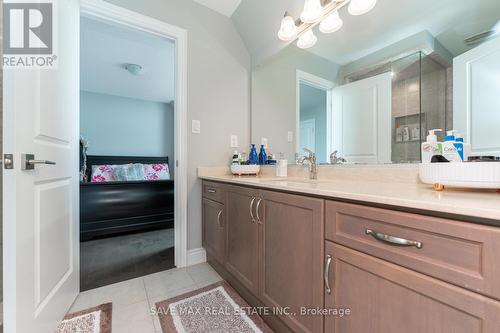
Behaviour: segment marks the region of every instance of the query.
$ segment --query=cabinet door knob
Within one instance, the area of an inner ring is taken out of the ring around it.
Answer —
[[[211,188],[207,189],[208,194],[209,193],[213,193],[211,194],[216,193],[216,189]]]
[[[259,199],[256,206],[256,211],[257,221],[259,224],[263,224],[262,223],[259,213],[260,207],[260,203],[261,205],[262,200],[260,197]]]
[[[252,223],[255,223],[255,218],[253,212],[253,206],[256,199],[256,197],[252,197],[251,202],[250,200],[250,205],[249,209],[251,218],[252,219]]]
[[[331,264],[332,260],[332,256],[331,255],[327,255],[327,258],[325,266],[324,277],[325,287],[327,294],[331,294],[330,279],[330,275],[329,277]]]

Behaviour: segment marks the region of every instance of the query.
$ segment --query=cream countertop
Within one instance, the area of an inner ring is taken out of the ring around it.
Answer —
[[[291,172],[293,177],[283,178],[272,177],[270,172],[260,177],[239,177],[230,175],[221,168],[199,169],[199,178],[207,180],[257,187],[265,189],[285,191],[320,196],[328,198],[348,200],[422,210],[439,213],[443,213],[490,220],[497,220],[500,227],[500,193],[490,190],[483,191],[475,190],[463,190],[448,188],[441,192],[434,191],[431,186],[418,183],[412,175],[413,171],[406,168],[402,171],[411,176],[405,182],[400,170],[392,168],[384,170],[392,174],[399,174],[395,181],[391,181],[386,178],[388,174],[379,174],[375,177],[370,179],[357,177],[341,177],[321,178],[315,181],[302,177],[297,177],[295,172]],[[376,170],[370,169],[369,174],[375,175]],[[366,168],[363,173],[367,174]]]

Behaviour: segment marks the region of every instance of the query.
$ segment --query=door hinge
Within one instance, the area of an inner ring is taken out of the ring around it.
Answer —
[[[179,162],[180,161],[176,160],[176,167],[179,167]]]
[[[13,154],[4,154],[3,162],[5,170],[6,169],[14,169],[14,163]]]

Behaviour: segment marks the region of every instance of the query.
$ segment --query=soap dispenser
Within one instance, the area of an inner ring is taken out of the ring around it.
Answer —
[[[429,134],[427,137],[426,142],[424,142],[423,141],[421,150],[422,154],[422,162],[425,163],[430,163],[432,159],[433,156],[438,155],[442,155],[442,143],[437,140],[436,132],[439,132],[443,130],[439,129],[432,129],[434,130],[429,130]]]
[[[456,141],[455,134],[457,131],[453,130],[448,131],[443,144],[443,155],[448,161],[453,162],[463,162],[463,144]]]
[[[469,143],[465,143],[464,140],[463,136],[461,134],[457,133],[455,136],[455,139],[458,145],[461,145],[462,149],[463,149],[462,158],[463,161],[468,161],[468,158],[471,154],[471,146]]]

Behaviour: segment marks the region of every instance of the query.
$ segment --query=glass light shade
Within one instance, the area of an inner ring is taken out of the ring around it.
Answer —
[[[304,9],[300,17],[301,21],[305,23],[313,23],[320,19],[323,13],[323,8],[321,4],[320,0],[306,0],[304,5]]]
[[[343,21],[340,17],[338,11],[335,11],[329,15],[320,23],[319,30],[323,33],[332,33],[338,31],[343,25]]]
[[[293,17],[289,16],[285,16],[282,21],[281,23],[281,27],[278,33],[279,40],[288,41],[294,40],[297,36],[297,28],[294,21]]]
[[[377,2],[377,0],[351,0],[348,7],[348,12],[352,15],[362,15],[368,12],[374,8]]]
[[[306,49],[311,47],[315,45],[317,41],[317,37],[314,34],[312,30],[309,30],[302,35],[301,35],[297,42],[297,46],[302,49]]]

